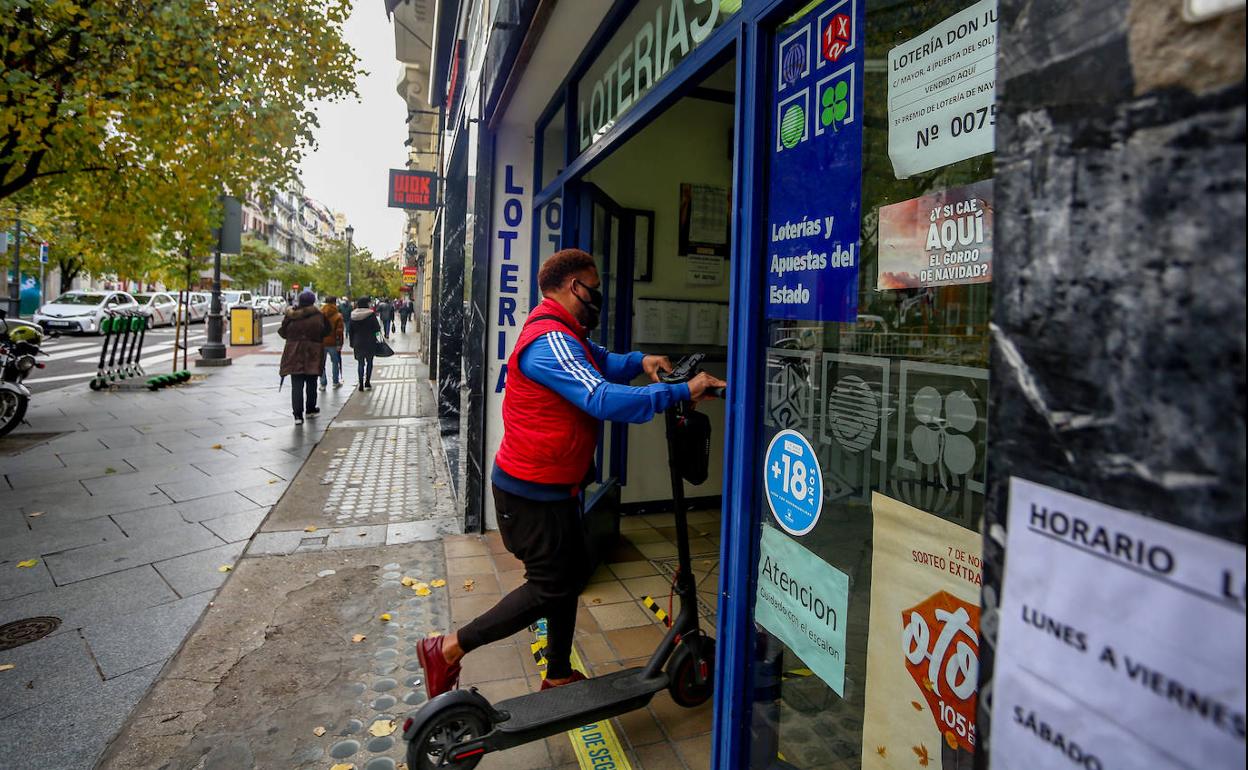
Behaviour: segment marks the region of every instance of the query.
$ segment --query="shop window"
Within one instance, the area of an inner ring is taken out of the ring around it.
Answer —
[[[538,190],[544,189],[564,168],[564,164],[566,141],[566,129],[565,108],[561,105],[541,131],[541,177]]]
[[[772,34],[768,82],[760,86],[769,106],[766,247],[768,277],[761,423],[765,426],[756,467],[762,476],[760,554],[755,611],[758,670],[753,706],[754,766],[770,767],[778,754],[792,767],[970,767],[974,756],[980,554],[985,491],[993,205],[992,164],[996,40],[994,0],[947,0],[902,4],[880,0],[826,0],[805,5]]]

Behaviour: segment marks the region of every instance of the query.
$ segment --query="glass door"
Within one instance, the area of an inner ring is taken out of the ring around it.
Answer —
[[[598,269],[604,301],[599,326],[590,335],[591,339],[609,350],[615,350],[619,344],[617,337],[623,326],[617,319],[628,319],[628,311],[620,302],[629,292],[621,286],[621,277],[627,281],[629,274],[621,271],[620,265],[624,262],[623,233],[624,209],[596,186],[585,182],[581,187],[580,211],[582,216],[581,247],[593,255]],[[609,423],[600,439],[596,457],[597,479],[586,491],[586,511],[590,510],[618,487],[625,455],[620,448],[626,426]]]
[[[996,5],[994,0],[897,3],[892,0],[825,0],[794,4],[794,14],[771,30],[761,102],[768,111],[763,242],[756,252],[766,263],[763,348],[756,353],[765,396],[757,414],[763,431],[752,472],[759,474],[759,554],[753,612],[759,661],[751,707],[752,767],[970,769],[975,749],[981,531],[985,488],[991,264]]]

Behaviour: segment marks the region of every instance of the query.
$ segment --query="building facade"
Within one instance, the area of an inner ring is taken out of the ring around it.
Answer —
[[[717,566],[714,767],[1242,767],[1244,756],[1244,150],[1244,14],[1242,2],[1066,3],[1041,1],[699,0],[393,2],[403,75],[422,88],[401,90],[421,131],[408,138],[419,167],[441,174],[441,210],[411,233],[422,262],[427,353],[458,504],[468,530],[494,527],[488,476],[500,439],[508,357],[537,294],[535,276],[543,260],[562,247],[582,247],[597,258],[607,300],[595,339],[608,347],[678,356],[701,351],[707,369],[730,381],[727,400],[705,405],[714,442],[709,481],[684,493],[720,523],[702,544]],[[671,510],[662,425],[605,425],[585,520],[599,532],[623,516]],[[424,49],[407,36],[418,19],[431,33]]]

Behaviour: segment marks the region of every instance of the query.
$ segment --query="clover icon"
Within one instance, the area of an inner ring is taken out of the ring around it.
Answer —
[[[974,402],[963,390],[956,390],[943,397],[936,388],[925,386],[916,393],[913,402],[913,411],[919,423],[911,433],[911,443],[918,461],[928,465],[938,464],[942,486],[946,486],[946,469],[954,475],[963,475],[971,471],[977,459],[975,444],[967,434],[977,425],[978,413]]]
[[[847,97],[848,93],[848,83],[844,80],[839,80],[834,86],[824,90],[821,96],[822,110],[820,115],[822,124],[826,127],[842,121],[845,117],[848,111]]]

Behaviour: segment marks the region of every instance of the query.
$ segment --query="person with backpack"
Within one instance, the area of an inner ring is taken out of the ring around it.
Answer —
[[[350,339],[357,365],[357,386],[360,391],[371,390],[371,379],[374,357],[377,351],[381,329],[376,313],[369,306],[369,297],[361,297],[356,300],[356,306],[350,316]]]
[[[328,297],[321,310],[332,330],[323,340],[324,352],[332,365],[332,379],[334,388],[340,387],[342,383],[342,366],[341,351],[344,343],[345,331],[345,325],[343,317],[339,310],[336,297]],[[330,367],[323,363],[320,375],[320,390],[324,391],[327,386],[327,371]]]
[[[303,425],[305,413],[310,416],[318,415],[316,383],[324,368],[324,340],[332,331],[330,324],[315,304],[316,298],[312,291],[303,291],[298,297],[297,306],[287,309],[277,333],[286,341],[280,362],[279,377],[291,376],[292,382],[291,401],[295,425]]]

